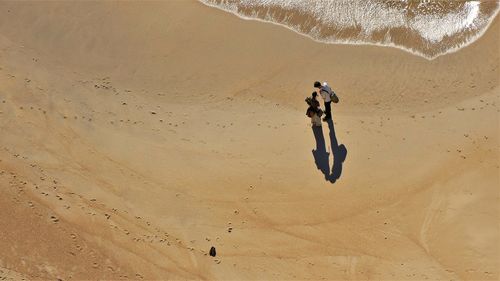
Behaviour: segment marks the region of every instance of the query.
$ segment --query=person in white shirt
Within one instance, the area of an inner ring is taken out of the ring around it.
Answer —
[[[314,88],[316,88],[318,93],[322,96],[324,102],[325,112],[325,116],[322,121],[328,122],[326,121],[331,120],[331,95],[327,88],[323,86],[322,85],[319,81],[315,81],[317,82],[314,82]]]

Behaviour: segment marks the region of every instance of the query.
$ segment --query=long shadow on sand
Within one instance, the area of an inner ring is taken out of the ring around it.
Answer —
[[[325,139],[323,133],[322,127],[313,126],[312,129],[315,137],[316,143],[316,149],[311,151],[314,157],[317,168],[323,173],[325,180],[334,183],[339,179],[342,173],[342,167],[347,155],[347,150],[344,144],[338,145],[338,141],[335,132],[334,124],[332,120],[330,120],[327,122],[329,130],[330,144],[331,151],[333,155],[333,164],[330,172],[329,157],[330,153],[327,152],[326,147]]]

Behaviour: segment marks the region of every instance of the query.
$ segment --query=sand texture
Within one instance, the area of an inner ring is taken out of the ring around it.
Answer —
[[[393,48],[320,44],[279,26],[244,20],[194,1],[132,2],[14,2],[0,2],[0,280],[90,280],[101,279],[194,280],[498,280],[500,264],[500,213],[499,38],[500,24],[497,18],[483,37],[467,48],[431,61]],[[304,102],[315,80],[327,80],[336,89],[341,101],[333,106],[333,123],[324,123],[320,131],[311,129]],[[211,246],[217,249],[217,257],[208,255]]]

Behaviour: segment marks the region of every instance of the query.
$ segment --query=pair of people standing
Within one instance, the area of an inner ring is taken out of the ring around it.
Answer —
[[[312,129],[316,142],[316,149],[312,149],[312,153],[317,167],[323,174],[325,180],[334,183],[339,179],[342,173],[343,162],[345,161],[347,154],[347,150],[344,144],[339,144],[335,131],[334,124],[332,120],[331,107],[331,103],[338,103],[339,99],[335,93],[325,81],[322,85],[318,80],[313,84],[316,89],[312,94],[312,96],[307,98],[306,101],[309,105],[308,116],[311,117]],[[328,124],[330,144],[330,152],[327,151],[327,147],[323,133],[321,118],[323,112],[320,107],[320,104],[317,98],[320,94],[324,102],[325,114],[323,121]],[[329,160],[331,153],[333,156],[333,162],[330,170],[330,160]]]
[[[323,98],[325,111],[324,112],[325,116],[323,119],[324,122],[327,122],[332,119],[331,112],[331,102],[338,103],[338,98],[331,88],[330,88],[325,81],[322,85],[319,81],[315,81],[313,86],[318,90],[312,93],[311,97],[306,98],[306,103],[310,106],[307,110],[306,115],[311,118],[311,122],[313,126],[321,126],[321,116],[323,115],[323,111],[321,110],[319,102],[317,99],[318,93]]]

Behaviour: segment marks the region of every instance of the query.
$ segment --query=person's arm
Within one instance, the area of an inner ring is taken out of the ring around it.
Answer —
[[[324,90],[320,89],[319,90],[319,94],[322,98],[324,102],[326,99],[326,94]]]

